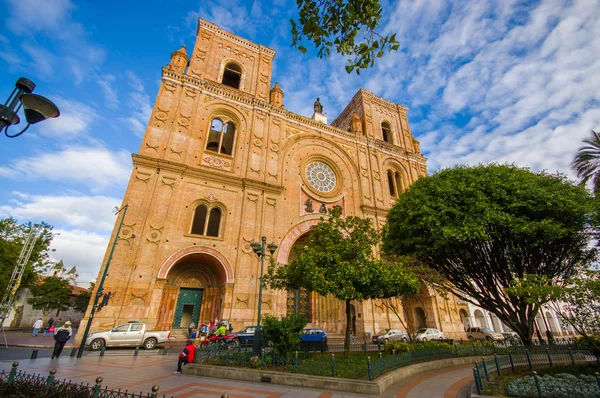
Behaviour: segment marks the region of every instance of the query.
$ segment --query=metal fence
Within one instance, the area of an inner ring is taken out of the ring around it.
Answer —
[[[564,345],[556,346],[531,346],[526,349],[516,349],[510,350],[501,356],[495,353],[493,358],[489,359],[482,358],[481,362],[475,362],[475,366],[473,372],[477,392],[481,393],[494,375],[501,376],[503,370],[509,370],[514,373],[516,368],[551,367],[558,365],[574,365],[577,363],[586,363],[595,362],[600,363],[600,357],[596,356],[592,351],[581,346],[576,347]],[[537,376],[534,376],[538,389],[539,396],[542,397],[541,390]]]
[[[84,384],[83,383],[77,384],[64,380],[58,380],[55,378],[56,372],[55,368],[51,370],[49,376],[45,377],[40,374],[32,374],[17,370],[19,363],[14,362],[10,371],[1,370],[0,375],[0,396],[20,396],[33,397],[42,396],[50,398],[157,398],[159,388],[158,384],[152,387],[152,392],[144,394],[143,392],[138,393],[118,390],[111,390],[106,387],[102,388],[101,384],[103,380],[102,376],[97,378],[94,385]]]

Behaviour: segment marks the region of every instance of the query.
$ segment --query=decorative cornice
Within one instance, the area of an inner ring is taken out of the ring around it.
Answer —
[[[401,156],[407,159],[412,159],[421,163],[425,163],[426,159],[423,155],[408,151],[403,148],[370,137],[358,136],[333,126],[319,122],[310,118],[294,113],[286,109],[273,105],[266,101],[236,89],[211,81],[202,79],[197,77],[179,73],[173,70],[167,68],[163,68],[163,79],[176,84],[181,84],[191,89],[195,89],[206,94],[210,93],[241,103],[258,110],[282,117],[289,121],[293,122],[302,129],[302,125],[313,128],[318,131],[329,133],[336,136],[341,137],[353,143],[358,143],[364,146],[369,146],[374,147],[389,155]],[[357,95],[361,94],[360,90]]]
[[[225,38],[245,47],[250,49],[259,53],[263,53],[268,55],[273,58],[276,52],[276,51],[267,47],[262,45],[258,45],[247,40],[243,38],[233,34],[222,29],[217,25],[201,18],[198,18],[198,25],[197,34],[199,34],[201,28],[209,30],[216,34],[218,36]]]
[[[209,176],[211,181],[215,181],[221,183],[226,183],[237,186],[241,188],[250,188],[278,194],[285,190],[283,186],[270,184],[255,180],[244,178],[240,178],[228,172],[223,172],[214,168],[202,166],[196,167],[190,167],[180,163],[137,154],[132,154],[132,159],[135,166],[143,166],[161,170],[166,170],[183,176],[200,178],[205,179]]]

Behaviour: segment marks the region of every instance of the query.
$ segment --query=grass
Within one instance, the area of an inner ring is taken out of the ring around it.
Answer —
[[[533,376],[533,370],[525,369],[523,370],[518,370],[514,373],[508,373],[498,377],[492,377],[490,382],[487,382],[485,387],[482,391],[482,395],[487,395],[499,397],[507,397],[506,393],[508,385],[514,380],[526,376]],[[572,374],[576,376],[583,375],[592,375],[596,372],[600,372],[600,364],[588,365],[580,365],[560,366],[536,369],[535,370],[539,376],[548,375],[554,375],[562,373]]]

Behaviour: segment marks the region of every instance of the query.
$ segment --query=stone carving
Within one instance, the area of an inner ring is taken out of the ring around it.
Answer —
[[[218,157],[209,155],[205,155],[203,159],[205,163],[215,168],[228,169],[231,167],[231,162],[227,160],[222,159]]]
[[[325,203],[322,203],[319,209],[319,212],[325,214],[327,214],[327,208]]]
[[[321,103],[320,104],[320,99],[318,96],[314,104],[314,112],[317,113],[322,113],[323,111],[323,107]]]
[[[301,131],[297,129],[289,127],[287,127],[286,130],[285,135],[285,139],[287,139],[293,135],[301,133]]]
[[[249,305],[249,297],[245,296],[247,297],[236,297],[236,299],[238,303],[238,305],[240,304],[244,304],[247,309]]]
[[[312,200],[310,198],[305,201],[305,211],[311,213],[313,213],[314,212]]]
[[[347,153],[354,159],[356,158],[356,151],[354,147],[349,145],[342,144],[338,144],[343,148],[343,150]]]
[[[212,193],[211,193],[205,197],[208,201],[214,201],[218,200],[216,196]]]

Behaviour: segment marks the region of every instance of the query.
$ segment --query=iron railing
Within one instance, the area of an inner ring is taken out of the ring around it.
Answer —
[[[70,381],[56,379],[56,370],[52,369],[47,377],[37,374],[27,373],[23,371],[18,371],[19,362],[14,362],[10,371],[1,370],[0,375],[0,396],[25,396],[32,397],[43,396],[49,398],[53,397],[60,398],[157,398],[159,387],[158,385],[152,386],[152,393],[134,392],[108,389],[108,387],[102,388],[103,377],[98,377],[95,381],[95,385],[83,384],[84,383],[77,384]]]

